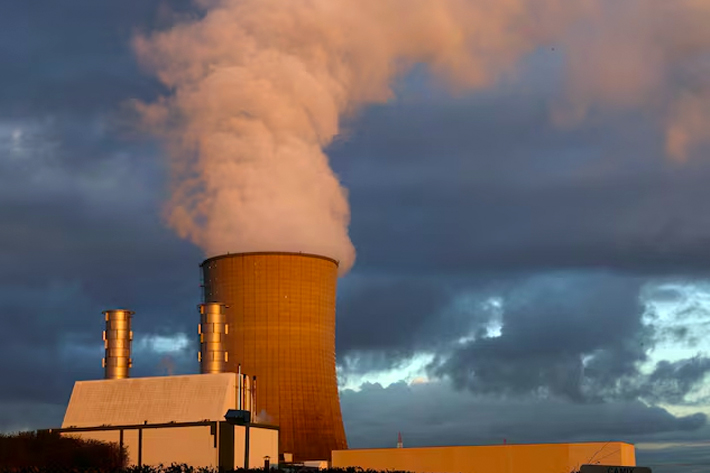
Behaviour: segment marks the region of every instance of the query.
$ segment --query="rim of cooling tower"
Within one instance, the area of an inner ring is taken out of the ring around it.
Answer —
[[[258,252],[229,253],[215,256],[206,259],[198,266],[202,267],[204,265],[219,259],[235,257],[248,256],[271,255],[277,255],[298,256],[322,259],[333,263],[337,266],[339,266],[339,261],[329,257],[321,255],[309,253],[295,252],[263,251]]]

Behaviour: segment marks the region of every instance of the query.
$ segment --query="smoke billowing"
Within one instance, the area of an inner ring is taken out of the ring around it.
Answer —
[[[199,0],[205,15],[135,41],[135,48],[141,61],[172,93],[156,102],[139,106],[148,124],[164,139],[170,156],[173,187],[167,210],[168,222],[179,234],[200,246],[208,254],[261,250],[298,251],[328,255],[341,262],[341,274],[350,270],[356,254],[348,235],[349,213],[347,194],[332,171],[323,150],[339,132],[341,118],[369,104],[390,101],[393,85],[417,64],[424,64],[439,81],[458,93],[492,86],[503,77],[514,77],[521,59],[543,48],[554,47],[563,58],[564,89],[550,106],[551,118],[564,125],[578,123],[593,109],[639,110],[656,118],[669,156],[683,160],[707,139],[710,126],[710,27],[710,7],[704,0],[576,0]]]

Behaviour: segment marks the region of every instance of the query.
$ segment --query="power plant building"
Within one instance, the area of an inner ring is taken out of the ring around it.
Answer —
[[[335,260],[321,256],[297,253],[264,253],[223,254],[202,262],[204,303],[224,303],[228,333],[226,337],[227,354],[226,371],[242,371],[255,376],[258,384],[258,417],[280,427],[280,453],[292,453],[294,461],[330,459],[331,451],[347,448],[338,395],[335,353],[335,308],[338,265]]]
[[[359,468],[364,470],[387,471],[407,471],[419,473],[477,473],[481,472],[502,473],[548,473],[552,472],[567,473],[579,471],[582,465],[589,464],[624,466],[636,466],[634,445],[623,442],[590,442],[584,443],[532,444],[518,444],[479,446],[424,447],[418,448],[360,449],[333,451],[332,468]]]
[[[623,442],[405,448],[399,435],[398,448],[348,450],[340,408],[336,372],[335,345],[335,312],[338,263],[328,257],[299,253],[265,252],[221,255],[205,260],[201,265],[203,301],[199,306],[200,374],[191,375],[130,378],[133,312],[125,309],[104,311],[105,380],[76,381],[59,434],[111,442],[127,449],[129,465],[187,464],[193,467],[213,467],[221,470],[291,463],[322,467],[409,471],[420,473],[532,473],[577,471],[581,465],[589,463],[635,466],[635,446]]]
[[[151,465],[183,463],[193,466],[231,469],[244,467],[247,431],[244,426],[227,425],[225,414],[231,409],[237,409],[241,397],[239,375],[232,373],[207,374],[96,380],[76,382],[59,433],[83,438],[116,443],[127,449],[129,465]],[[265,457],[278,459],[278,430],[276,426],[254,424],[249,427],[249,466],[262,467]]]

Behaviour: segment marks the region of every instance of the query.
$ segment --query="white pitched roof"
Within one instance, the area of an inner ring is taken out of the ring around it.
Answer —
[[[189,422],[208,420],[223,420],[227,410],[235,407],[236,387],[236,375],[231,373],[191,375],[84,381],[76,381],[65,415],[62,427],[87,427],[105,425],[121,425],[150,423]]]

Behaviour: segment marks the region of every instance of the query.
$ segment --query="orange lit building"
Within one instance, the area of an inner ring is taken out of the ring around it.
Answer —
[[[292,453],[294,461],[330,459],[331,451],[347,448],[337,388],[335,352],[335,310],[338,263],[327,257],[296,253],[269,253],[230,254],[213,257],[201,263],[205,303],[218,302],[226,305],[226,321],[228,328],[226,339],[227,358],[226,371],[240,371],[256,376],[258,398],[257,413],[265,413],[263,421],[278,425],[280,432],[280,453]]]
[[[202,375],[130,378],[131,319],[133,312],[124,309],[105,311],[106,380],[76,382],[59,434],[118,443],[127,449],[130,465],[151,465],[177,463],[225,469],[293,462],[320,467],[355,467],[367,470],[395,470],[422,473],[571,473],[590,463],[635,467],[635,446],[621,442],[369,449],[347,450],[337,387],[335,351],[335,310],[338,263],[330,258],[310,254],[272,252],[232,254],[213,257],[201,263],[205,304],[200,305],[200,358]],[[235,423],[227,411],[249,411],[250,424]]]
[[[592,442],[588,443],[554,444],[535,444],[480,446],[434,447],[412,448],[364,449],[333,451],[332,466],[336,468],[359,467],[365,470],[373,470],[384,471],[389,470],[408,471],[418,473],[478,473],[482,472],[501,473],[570,473],[578,470],[582,464],[598,464],[624,466],[636,466],[634,445],[622,442]]]
[[[186,464],[196,468],[221,468],[227,470],[245,467],[246,433],[244,426],[225,424],[225,412],[236,408],[243,389],[235,373],[206,374],[94,380],[76,382],[60,429],[50,429],[64,435],[115,443],[127,450],[128,466]],[[250,427],[249,462],[250,467],[262,467],[265,457],[278,458],[278,427],[254,423]]]

